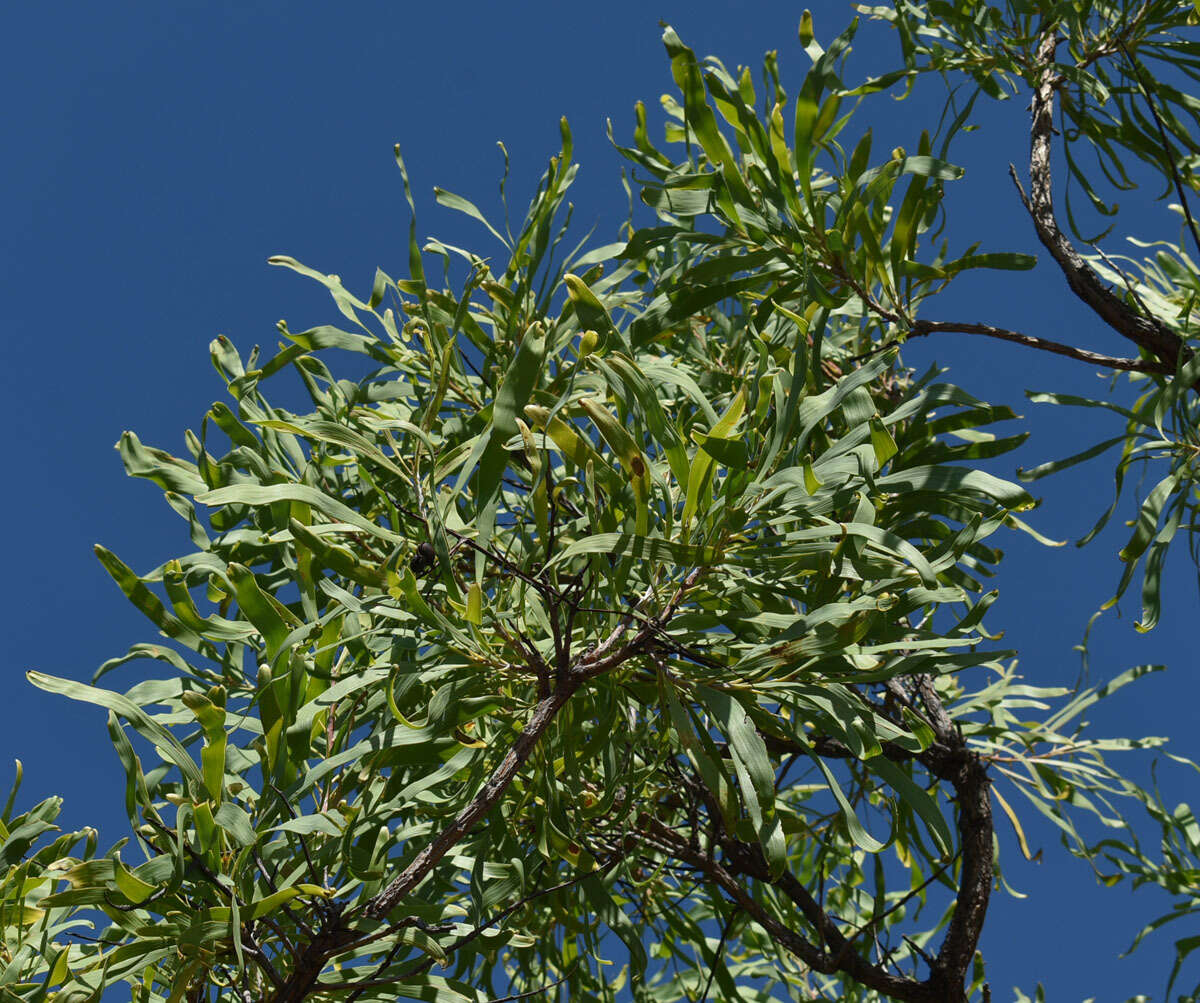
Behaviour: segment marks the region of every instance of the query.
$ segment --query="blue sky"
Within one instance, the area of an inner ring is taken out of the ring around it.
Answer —
[[[689,2],[383,4],[383,3],[109,4],[28,4],[8,13],[0,42],[2,216],[0,251],[7,361],[0,378],[10,417],[7,487],[0,493],[8,571],[0,585],[8,615],[6,726],[0,733],[0,764],[24,759],[25,799],[64,794],[66,825],[99,824],[104,845],[124,834],[120,771],[99,711],[36,692],[22,677],[27,668],[86,680],[100,662],[151,634],[92,557],[91,544],[102,541],[138,571],[158,565],[187,544],[182,525],[151,484],[126,480],[113,447],[123,429],[174,452],[222,389],[206,357],[209,339],[224,333],[241,348],[274,342],[280,317],[297,330],[335,319],[320,288],[265,262],[284,252],[367,292],[377,264],[393,275],[405,272],[407,212],[391,149],[400,142],[418,197],[418,234],[489,251],[484,229],[432,204],[435,183],[496,210],[501,139],[512,157],[510,193],[520,205],[557,147],[559,116],[570,119],[582,170],[574,192],[577,219],[610,242],[626,212],[617,158],[604,135],[609,116],[619,141],[629,139],[634,101],[642,98],[657,123],[657,97],[672,87],[657,21],[668,20],[697,52],[758,69],[764,50],[778,48],[785,81],[797,85],[808,62],[795,37],[801,8],[790,4]],[[1046,850],[1040,866],[1018,861],[1010,833],[1003,834],[1007,877],[1028,899],[997,898],[983,938],[997,1001],[1044,980],[1050,999],[1123,999],[1139,990],[1160,994],[1171,957],[1170,937],[1151,942],[1126,962],[1114,960],[1142,923],[1167,909],[1163,898],[1097,889],[1086,867],[1065,857],[1052,834],[1034,825],[1033,842]],[[1119,526],[1087,550],[1042,548],[1012,534],[990,625],[1004,627],[1031,681],[1069,684],[1079,672],[1075,646],[1091,612],[1112,593],[1118,573]],[[1163,622],[1151,636],[1135,634],[1136,603],[1104,618],[1093,633],[1092,679],[1105,679],[1136,663],[1167,662],[1173,671],[1146,679],[1092,719],[1111,735],[1175,735],[1174,752],[1199,758],[1189,625],[1198,599],[1182,547],[1168,567]],[[1062,360],[975,338],[916,346],[911,361],[948,365],[950,380],[1030,416],[1034,436],[1004,471],[1074,452],[1100,438],[1092,418],[1025,403],[1025,387],[1092,393],[1101,389],[1093,373]],[[984,128],[961,141],[955,158],[969,173],[946,197],[959,247],[980,238],[989,249],[1038,250],[1005,174],[1009,160],[1023,163],[1027,131],[1019,101],[980,114]],[[971,279],[931,315],[990,322],[1126,355],[1073,301],[1044,260],[1036,272]],[[1078,538],[1111,495],[1110,468],[1102,462],[1035,487],[1046,500],[1031,521],[1051,537]],[[879,99],[860,113],[850,134],[874,125],[878,151],[915,143],[939,106]],[[1144,237],[1176,235],[1163,205],[1127,194],[1124,220]],[[865,28],[858,66],[865,75],[892,67],[895,56],[886,28]],[[818,37],[826,42],[851,18],[850,4],[820,0],[813,6]],[[1172,768],[1160,774],[1171,800],[1196,800],[1194,774]]]

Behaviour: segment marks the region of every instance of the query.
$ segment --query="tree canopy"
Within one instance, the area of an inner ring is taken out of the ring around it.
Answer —
[[[1135,509],[1114,601],[1140,588],[1140,631],[1159,622],[1167,551],[1198,564],[1200,332],[1193,317],[1200,238],[1189,201],[1200,187],[1200,46],[1191,3],[909,3],[858,9],[896,30],[896,69],[862,82],[846,75],[858,21],[825,43],[807,12],[799,25],[808,71],[795,77],[769,52],[759,74],[698,58],[669,26],[663,36],[674,84],[661,141],[639,103],[631,141],[615,138],[641,204],[607,244],[575,239],[567,193],[576,171],[569,125],[523,218],[438,189],[437,201],[487,228],[487,251],[408,236],[408,275],[376,274],[367,296],[288,256],[271,260],[327,287],[343,320],[295,331],[282,321],[273,352],[213,340],[210,357],[229,395],[205,414],[180,458],[125,433],[118,448],[128,474],[152,481],[187,525],[191,550],[142,575],[98,545],[101,564],[160,635],[101,665],[91,684],[30,672],[34,685],[106,709],[132,833],[102,853],[97,831],[57,832],[58,797],[16,812],[20,772],[1,818],[0,997],[85,1003],[120,985],[137,1001],[486,1000],[990,1000],[983,928],[992,895],[1004,893],[1001,826],[1027,856],[1026,821],[1044,817],[1104,882],[1164,887],[1175,907],[1132,939],[1200,912],[1200,828],[1189,811],[1126,777],[1116,755],[1160,740],[1092,734],[1086,712],[1156,666],[1069,691],[1022,677],[987,613],[1005,582],[997,533],[1038,534],[1028,483],[1083,461],[1115,456],[1115,496],[1085,543],[1133,496]],[[966,271],[1033,269],[1035,258],[979,244],[951,247],[956,140],[982,100],[1028,102],[1031,146],[1012,182],[1062,287],[1131,346],[1122,358],[977,318],[945,319],[937,296]],[[1114,374],[1107,397],[1039,394],[1040,402],[1096,410],[1100,438],[1079,454],[1004,479],[980,466],[1024,441],[1013,411],[904,363],[909,338],[995,337]],[[1178,203],[1180,237],[1141,233],[1143,260],[1106,253],[1086,220],[1117,213],[1108,197],[1149,177]],[[876,101],[942,85],[943,120],[903,149],[877,151],[863,122]],[[1181,936],[1169,993],[1200,938]],[[1052,179],[1083,202],[1058,211]]]

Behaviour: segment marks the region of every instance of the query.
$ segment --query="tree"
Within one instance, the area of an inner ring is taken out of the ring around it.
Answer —
[[[1071,693],[1026,683],[985,623],[1001,528],[1037,535],[1020,517],[1036,503],[1025,489],[977,467],[1021,441],[989,430],[1016,415],[903,363],[907,339],[952,333],[1000,338],[1122,375],[1112,399],[1046,398],[1115,414],[1118,427],[1082,454],[1027,472],[1029,480],[1117,449],[1116,487],[1143,465],[1158,481],[1140,496],[1117,597],[1142,573],[1143,630],[1159,620],[1162,562],[1180,531],[1195,558],[1198,357],[1191,301],[1200,284],[1184,240],[1200,244],[1186,194],[1197,187],[1194,80],[1193,7],[1174,3],[1036,4],[870,7],[898,31],[902,68],[855,86],[843,73],[855,25],[823,48],[806,13],[799,33],[812,65],[791,96],[770,53],[758,93],[751,73],[699,61],[670,28],[663,34],[680,97],[667,103],[666,150],[653,145],[641,105],[628,158],[656,225],[626,225],[617,244],[566,252],[573,148],[567,126],[523,222],[493,224],[468,200],[440,191],[439,202],[478,218],[506,250],[502,261],[409,234],[409,277],[377,275],[367,300],[289,257],[272,261],[325,284],[349,326],[289,330],[269,359],[217,338],[210,355],[233,400],[208,411],[185,459],[122,437],[126,471],[154,482],[187,523],[193,551],[141,576],[101,546],[96,553],[125,595],[167,637],[102,664],[92,685],[30,673],[36,686],[106,708],[134,841],[99,855],[94,829],[52,837],[57,798],[16,815],[16,785],[3,813],[5,993],[17,1000],[89,1001],[126,982],[137,1001],[528,998],[957,1000],[990,995],[978,945],[1000,864],[995,817],[1004,815],[1027,853],[1021,819],[1036,808],[1105,880],[1165,886],[1178,903],[1161,921],[1195,917],[1199,837],[1193,818],[1123,776],[1104,757],[1154,740],[1097,738],[1081,724],[1085,711],[1149,669]],[[979,98],[1029,96],[1033,142],[1020,198],[1066,286],[1133,347],[1123,359],[984,322],[937,319],[936,295],[965,270],[1033,268],[1024,254],[951,250],[943,234],[959,168],[950,147]],[[1110,257],[1057,216],[1051,185],[1056,111],[1069,178],[1103,214],[1102,186],[1155,174],[1179,200],[1185,238],[1142,262]],[[861,102],[934,73],[950,83],[944,130],[880,158],[854,117]],[[267,380],[295,373],[308,399],[297,411],[267,402]],[[1162,830],[1161,852],[1150,855],[1122,816],[1139,808]],[[156,669],[122,693],[93,684],[135,660]]]

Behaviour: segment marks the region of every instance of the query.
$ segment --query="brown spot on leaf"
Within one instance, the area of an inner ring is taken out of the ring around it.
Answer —
[[[645,464],[640,456],[634,456],[631,462],[631,468],[634,475],[639,478],[644,476],[646,472]]]

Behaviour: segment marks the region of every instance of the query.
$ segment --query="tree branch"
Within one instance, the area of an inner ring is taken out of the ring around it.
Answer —
[[[715,952],[713,962],[699,1003],[707,1003],[709,993],[711,989],[718,965],[724,965],[723,958],[724,949],[728,936],[739,913],[739,909],[735,907],[730,913],[723,926],[722,933]]]
[[[553,691],[538,703],[528,723],[485,785],[462,812],[381,891],[355,912],[372,920],[382,920],[410,892],[419,885],[442,858],[493,808],[532,752],[534,746],[568,700],[585,681],[611,669],[644,648],[647,641],[667,623],[704,569],[695,569],[687,575],[660,614],[643,622],[631,641],[620,644],[634,619],[628,615],[597,648],[583,654],[559,679]],[[359,942],[361,938],[351,927],[352,916],[338,916],[312,939],[286,983],[273,998],[273,1003],[300,1003],[314,987],[327,960]],[[649,601],[654,592],[651,586],[639,598],[637,606]]]
[[[1060,355],[1109,369],[1169,375],[1175,372],[1174,365],[1160,361],[1110,356],[988,324],[952,321],[916,320],[911,327],[909,337],[921,337],[936,333],[955,333],[980,335],[1019,344],[1027,347]]]
[[[570,677],[561,681],[552,693],[537,705],[529,721],[488,781],[463,811],[382,890],[359,909],[363,916],[377,920],[383,919],[486,814],[500,798],[532,751],[537,741],[580,684],[581,680]],[[273,999],[273,1003],[301,1003],[317,983],[320,973],[328,959],[352,946],[360,936],[350,927],[350,916],[338,916],[336,922],[330,924],[313,938],[302,953],[302,958]]]
[[[573,671],[585,679],[592,678],[612,669],[646,647],[647,642],[662,633],[689,590],[699,580],[704,568],[694,568],[680,584],[660,614],[640,621],[640,627],[631,640],[618,648],[617,646],[637,615],[636,609],[630,610],[610,635],[596,647],[583,654]],[[653,596],[652,585],[643,594],[636,605],[641,606]]]
[[[934,995],[929,984],[893,974],[870,963],[855,951],[832,920],[794,877],[788,874],[772,882],[760,849],[731,838],[720,838],[721,845],[729,859],[726,863],[718,862],[649,815],[639,817],[640,837],[650,845],[700,870],[772,936],[813,970],[823,974],[847,973],[862,984],[892,998],[910,1003],[940,1003],[955,998]],[[825,951],[771,915],[735,876],[735,872],[775,885],[794,902],[832,950]]]
[[[960,729],[955,725],[940,699],[931,676],[923,674],[915,677],[917,690],[920,694],[931,725],[940,743],[950,749],[951,757],[942,764],[956,793],[962,866],[955,908],[937,958],[932,978],[959,992],[972,961],[985,920],[994,876],[993,827],[987,770],[979,756],[968,749]]]
[[[938,740],[923,752],[913,753],[887,742],[882,753],[893,761],[915,760],[954,788],[958,810],[957,824],[962,865],[955,905],[941,949],[935,958],[928,958],[932,972],[924,983],[905,979],[905,990],[884,989],[871,980],[880,977],[897,978],[868,962],[854,950],[852,942],[859,931],[847,938],[809,892],[789,871],[773,880],[760,847],[717,832],[716,838],[734,870],[778,887],[799,909],[829,949],[827,953],[808,943],[834,967],[825,970],[795,949],[801,959],[826,974],[841,970],[868,987],[903,1000],[964,1001],[963,984],[982,931],[994,876],[993,831],[988,776],[983,761],[968,748],[959,728],[946,710],[929,675],[912,676],[913,687],[924,709],[922,716]],[[852,752],[842,743],[819,735],[811,740],[812,751],[830,758],[849,758]],[[772,756],[806,750],[804,746],[778,735],[761,735]],[[915,711],[914,700],[898,680],[893,680],[898,698]],[[697,789],[704,796],[702,784]]]
[[[1035,72],[1037,76],[1031,106],[1030,193],[1027,198],[1013,167],[1009,170],[1023,203],[1032,220],[1039,239],[1057,263],[1072,291],[1116,332],[1153,355],[1175,372],[1180,353],[1187,351],[1180,338],[1158,320],[1140,315],[1107,288],[1099,276],[1083,259],[1059,227],[1053,205],[1051,175],[1051,156],[1055,92],[1061,79],[1054,69],[1055,52],[1060,41],[1055,23],[1044,25],[1036,50]]]
[[[362,908],[362,914],[376,920],[381,919],[424,879],[440,859],[474,827],[500,798],[531,753],[538,740],[578,687],[581,680],[575,677],[568,677],[560,681],[552,693],[537,705],[529,721],[491,777],[470,803],[434,841],[425,847],[403,871]]]

